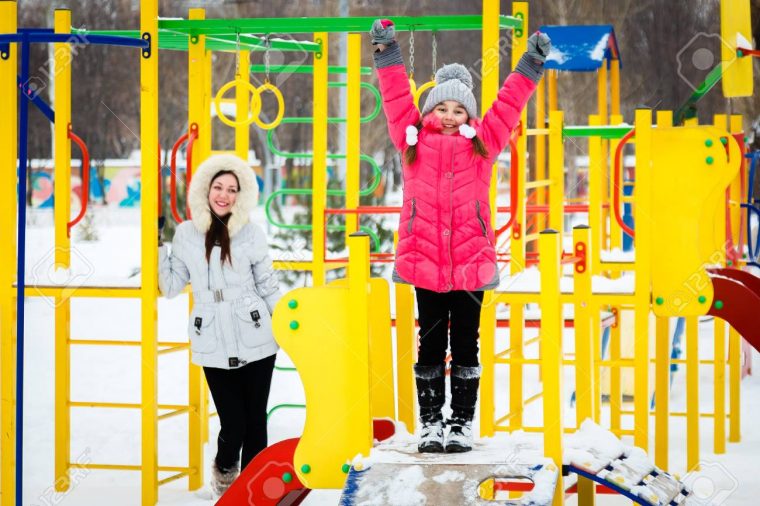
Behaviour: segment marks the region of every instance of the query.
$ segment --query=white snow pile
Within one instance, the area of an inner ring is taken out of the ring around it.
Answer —
[[[626,447],[615,435],[596,424],[590,419],[586,419],[581,425],[578,431],[565,437],[565,448],[563,459],[565,466],[570,464],[594,474],[598,473],[608,465],[611,461],[625,453]]]
[[[601,61],[604,59],[604,55],[608,45],[609,33],[603,35],[596,45],[589,53],[590,59],[597,61]]]

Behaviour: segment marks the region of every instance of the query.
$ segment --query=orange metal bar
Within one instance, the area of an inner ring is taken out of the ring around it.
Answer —
[[[67,224],[67,235],[70,239],[70,233],[72,228],[81,221],[85,214],[87,209],[89,194],[89,174],[90,158],[88,148],[82,139],[71,131],[70,126],[69,125],[68,138],[78,145],[82,153],[82,161],[81,168],[82,172],[81,193],[81,204],[79,213],[76,218]]]

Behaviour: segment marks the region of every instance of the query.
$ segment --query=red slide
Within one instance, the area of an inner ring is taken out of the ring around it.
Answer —
[[[736,269],[711,269],[707,271],[711,278],[714,289],[714,300],[708,314],[721,318],[726,321],[748,341],[756,350],[760,351],[760,279],[748,272]]]

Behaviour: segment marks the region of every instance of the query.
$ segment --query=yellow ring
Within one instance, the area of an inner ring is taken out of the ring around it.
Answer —
[[[273,129],[279,125],[283,118],[285,110],[285,106],[283,96],[279,89],[268,81],[256,88],[257,95],[259,98],[259,113],[256,114],[253,120],[259,127],[265,130]],[[264,123],[259,117],[261,106],[261,100],[260,95],[267,90],[271,91],[274,95],[278,103],[278,114],[272,122],[268,123]]]
[[[220,121],[229,126],[234,128],[240,126],[248,125],[257,120],[261,109],[261,99],[258,89],[249,82],[238,78],[227,83],[219,89],[214,99],[214,103],[216,114]],[[225,93],[234,87],[241,85],[245,87],[250,91],[252,96],[251,105],[251,116],[243,120],[233,121],[223,114],[221,107],[221,102]]]
[[[415,105],[419,108],[419,101],[422,94],[429,89],[435,86],[436,82],[432,80],[425,83],[420,87],[413,91],[414,97],[414,101]]]

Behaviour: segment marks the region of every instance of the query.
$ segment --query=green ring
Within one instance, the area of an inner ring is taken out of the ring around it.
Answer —
[[[292,330],[296,330],[298,329],[300,325],[298,321],[294,320],[290,322],[290,327]]]

